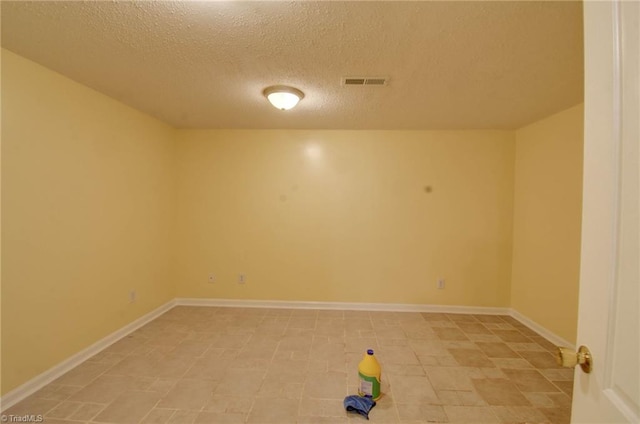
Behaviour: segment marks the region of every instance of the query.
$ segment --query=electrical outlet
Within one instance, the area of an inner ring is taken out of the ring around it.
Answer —
[[[445,280],[443,278],[439,278],[437,281],[437,289],[444,289],[445,287]]]
[[[129,303],[135,303],[137,299],[137,294],[135,289],[133,289],[129,291]]]
[[[215,275],[213,274],[209,274],[208,277],[208,283],[215,283]]]
[[[238,277],[238,284],[245,284],[246,280],[246,275],[244,274],[239,274]]]

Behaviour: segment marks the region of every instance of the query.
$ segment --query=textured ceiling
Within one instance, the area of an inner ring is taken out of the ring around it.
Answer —
[[[513,129],[581,102],[583,95],[582,2],[403,2],[399,1],[315,2],[197,2],[175,1],[133,2],[19,2],[1,1],[2,46],[179,128],[313,128],[336,129]],[[304,91],[306,96],[295,109],[285,112],[274,109],[262,95],[263,88],[275,84],[290,84]],[[388,86],[341,86],[343,76],[388,76]]]

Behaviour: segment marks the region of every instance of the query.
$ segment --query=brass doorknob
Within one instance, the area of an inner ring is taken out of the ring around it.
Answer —
[[[576,365],[580,365],[581,369],[586,373],[590,373],[593,366],[593,362],[591,354],[589,350],[586,346],[580,346],[577,353],[571,349],[563,347],[558,347],[556,354],[556,360],[558,364],[564,367],[571,368],[575,367]]]

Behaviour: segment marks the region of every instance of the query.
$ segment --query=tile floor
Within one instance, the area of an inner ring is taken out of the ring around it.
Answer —
[[[370,413],[370,423],[569,423],[573,370],[557,368],[551,352],[555,346],[508,316],[457,314],[193,307],[176,307],[77,367],[25,400],[6,411],[5,415],[43,414],[47,423],[246,423],[267,424],[310,423],[353,424],[366,422],[365,418],[344,412],[342,399],[357,392],[357,365],[367,348],[373,348],[382,366],[383,396]]]

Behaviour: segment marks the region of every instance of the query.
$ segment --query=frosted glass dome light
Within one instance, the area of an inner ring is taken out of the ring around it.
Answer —
[[[269,87],[262,92],[273,106],[281,110],[289,110],[296,106],[301,99],[304,98],[304,93],[301,91],[295,88],[287,86],[278,85]]]

